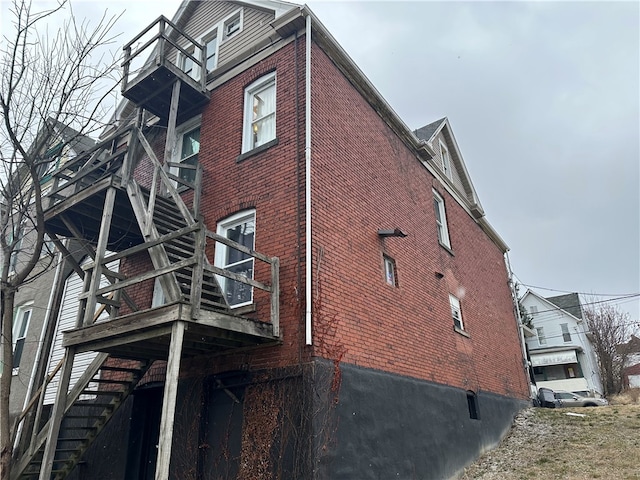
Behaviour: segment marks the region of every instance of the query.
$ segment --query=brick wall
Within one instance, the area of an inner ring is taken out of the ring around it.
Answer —
[[[345,362],[469,389],[526,397],[528,389],[522,366],[521,353],[502,252],[440,184],[419,162],[342,75],[324,53],[314,45],[312,56],[312,141],[313,277],[318,279],[314,311],[314,339],[316,356],[330,357],[340,354]],[[432,189],[444,197],[453,254],[438,245]],[[460,298],[465,329],[469,337],[454,332],[449,302],[449,292]],[[386,285],[383,272],[383,252],[396,260],[398,287]],[[406,238],[379,239],[377,229],[399,227],[410,235]]]

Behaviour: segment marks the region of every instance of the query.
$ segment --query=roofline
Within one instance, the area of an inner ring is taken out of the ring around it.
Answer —
[[[551,309],[558,310],[567,315],[575,319],[575,321],[580,323],[585,320],[576,317],[572,314],[566,310],[554,304],[545,298],[528,288],[524,295],[521,297],[521,301],[525,299],[526,296],[530,294],[538,298],[551,307]]]

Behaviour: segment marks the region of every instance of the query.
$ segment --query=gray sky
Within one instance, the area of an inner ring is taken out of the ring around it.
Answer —
[[[417,128],[447,115],[488,219],[511,248],[510,257],[514,273],[522,283],[559,291],[536,290],[546,296],[572,291],[600,294],[631,294],[640,292],[640,8],[638,2],[336,2],[312,1],[308,4],[410,128]],[[127,9],[118,26],[123,44],[161,13],[171,18],[181,1],[175,0],[127,2],[116,0],[108,2],[113,13]],[[85,1],[75,5],[77,14],[96,15],[107,3]],[[640,299],[613,302],[640,319]],[[2,0],[4,14],[7,0]]]

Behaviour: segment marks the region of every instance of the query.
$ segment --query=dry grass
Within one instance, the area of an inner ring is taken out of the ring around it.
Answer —
[[[575,480],[598,479],[640,479],[640,404],[616,404],[606,407],[568,409],[553,409],[531,408],[524,411],[516,418],[513,429],[498,447],[485,455],[465,470],[461,478],[465,480],[478,479],[488,480],[499,479],[552,479]],[[583,413],[584,417],[567,415],[567,413]],[[632,398],[620,400],[632,403]]]

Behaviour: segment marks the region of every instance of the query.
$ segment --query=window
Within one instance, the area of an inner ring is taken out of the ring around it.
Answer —
[[[243,139],[243,153],[249,151],[266,143],[276,138],[276,77],[274,72],[259,79],[248,87],[245,91],[245,105]]]
[[[255,210],[249,210],[237,214],[219,223],[217,229],[217,233],[246,247],[253,250],[255,242]],[[217,242],[215,249],[215,265],[228,271],[237,274],[253,279],[254,265],[254,257]],[[235,307],[251,304],[253,300],[253,288],[246,284],[218,275],[217,278],[230,306]]]
[[[438,193],[434,191],[434,206],[436,218],[438,237],[439,242],[444,246],[448,248],[451,248],[447,224],[444,201],[442,197]]]
[[[184,167],[173,167],[173,173],[181,179],[190,183],[195,182],[196,172],[195,168],[198,164],[198,157],[200,145],[200,116],[195,121],[191,121],[185,124],[178,129],[178,139],[177,150],[178,154],[175,163],[179,163],[190,166],[194,168]]]
[[[40,258],[49,257],[53,257],[56,251],[55,249],[55,245],[53,241],[46,232],[44,235],[44,242],[40,254]]]
[[[26,338],[26,334],[29,324],[32,312],[32,308],[31,305],[19,306],[14,319],[13,332],[13,365],[14,373],[16,373],[19,366]]]
[[[571,335],[568,328],[568,324],[565,323],[560,325],[561,327],[563,338],[564,342],[570,342],[571,340]]]
[[[534,315],[538,313],[538,307],[536,306],[531,306],[529,307],[531,315]]]
[[[181,68],[185,74],[196,80],[200,78],[199,72],[200,68],[197,66],[192,58],[186,55],[182,54],[181,59]],[[196,56],[194,47],[186,50],[191,56]]]
[[[449,295],[450,304],[452,317],[454,323],[454,327],[460,330],[464,330],[464,327],[462,318],[460,302],[458,298],[452,295]]]
[[[467,391],[466,395],[470,419],[479,419],[478,401],[476,393],[472,391]]]
[[[10,240],[10,243],[16,239],[14,244],[10,255],[9,268],[9,274],[15,273],[18,265],[18,258],[21,252],[22,245],[24,234],[24,227],[21,225],[18,229],[15,237],[12,233]]]
[[[441,155],[442,167],[443,171],[448,178],[452,177],[450,157],[449,152],[444,143],[440,142],[440,151]]]
[[[243,27],[243,19],[242,10],[239,10],[226,19],[223,24],[223,39],[226,40],[230,39],[233,36],[241,31]]]
[[[217,29],[212,32],[204,37],[202,42],[206,47],[206,56],[205,63],[207,74],[217,67],[218,44]]]
[[[546,345],[547,343],[543,327],[537,327],[536,329],[538,340],[539,345]]]
[[[154,287],[151,306],[152,308],[159,307],[166,304],[166,298],[161,284],[160,277],[156,277],[154,281]]]
[[[393,286],[397,286],[396,269],[395,265],[395,261],[390,257],[386,255],[383,255],[384,264],[385,280],[388,285]]]

